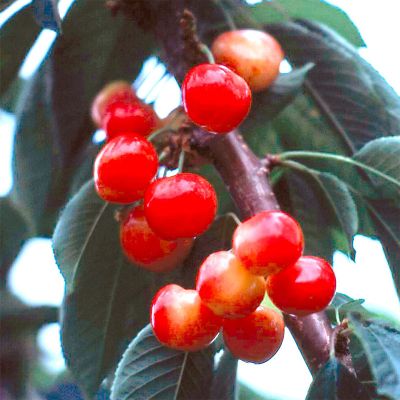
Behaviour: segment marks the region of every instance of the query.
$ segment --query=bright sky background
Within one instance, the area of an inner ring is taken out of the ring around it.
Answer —
[[[400,4],[399,0],[333,0],[329,2],[343,8],[350,16],[358,27],[367,45],[360,53],[382,74],[398,93],[400,93],[400,58],[398,50]],[[380,243],[374,240],[359,236],[354,239],[357,252],[356,263],[349,261],[344,255],[336,253],[334,267],[338,280],[338,291],[345,293],[354,298],[366,298],[365,305],[371,309],[385,313],[400,320],[400,307]],[[31,239],[25,246],[15,263],[10,276],[10,288],[26,303],[34,305],[50,304],[60,305],[63,294],[63,281],[55,264],[49,239]],[[281,349],[273,359],[264,365],[254,365],[241,363],[239,367],[239,378],[261,392],[280,399],[300,400],[305,397],[311,378],[291,336],[288,331]],[[12,116],[0,112],[0,196],[6,195],[12,186],[11,172],[11,154],[14,122]],[[179,89],[173,79],[165,78],[162,85],[149,93],[150,81],[145,82],[137,93],[149,103],[158,96],[155,107],[160,116],[164,116],[180,102]],[[58,324],[52,324],[42,329],[38,336],[38,343],[42,351],[44,364],[51,371],[61,371],[64,365],[60,350]],[[28,78],[36,68],[43,49],[50,46],[55,37],[53,32],[45,30],[40,35],[29,58],[22,68],[20,76]],[[164,68],[159,64],[151,78],[164,75]],[[68,7],[70,0],[61,0],[62,16]],[[146,68],[151,69],[157,64],[154,59],[147,63]],[[5,18],[5,14],[0,14],[0,27]],[[102,133],[98,131],[96,139],[102,138]]]

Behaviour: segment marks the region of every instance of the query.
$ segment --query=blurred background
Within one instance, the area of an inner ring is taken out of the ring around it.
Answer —
[[[354,246],[357,252],[355,263],[339,252],[335,254],[334,267],[338,280],[338,291],[346,294],[355,299],[361,298],[365,299],[365,306],[372,311],[400,322],[400,307],[383,251],[379,241],[357,235],[354,240]],[[360,54],[375,67],[395,90],[400,94],[400,57],[397,52],[400,27],[397,20],[400,13],[400,2],[396,0],[333,0],[329,2],[343,9],[351,18],[359,30],[366,44],[365,48],[360,49]],[[9,282],[10,289],[23,303],[36,306],[47,305],[60,306],[63,296],[64,284],[53,257],[50,240],[36,238],[28,241],[12,266]],[[311,381],[311,377],[289,332],[287,331],[284,343],[277,356],[264,365],[239,364],[238,376],[240,381],[264,398],[271,399],[304,399]],[[180,104],[180,90],[175,80],[167,74],[165,68],[155,57],[148,59],[134,84],[139,96],[147,102],[154,102],[155,111],[163,118],[173,109]],[[36,339],[40,351],[39,364],[36,369],[35,382],[41,389],[46,390],[65,370],[60,344],[58,324],[49,324],[39,330]],[[0,115],[0,196],[6,196],[12,187],[11,156],[14,131],[14,116],[1,110]],[[57,35],[49,30],[42,30],[33,47],[27,56],[20,71],[20,78],[28,79],[38,67]],[[22,0],[0,13],[0,26],[20,8],[30,2]],[[61,17],[65,15],[74,0],[60,0],[59,7]],[[96,131],[93,141],[101,141],[105,137],[102,131]],[[282,71],[286,71],[291,67],[283,62]],[[253,394],[243,398],[255,398]],[[258,3],[253,0],[248,3]]]

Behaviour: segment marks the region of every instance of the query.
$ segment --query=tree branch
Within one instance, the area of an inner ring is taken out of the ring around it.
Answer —
[[[263,164],[248,147],[238,132],[232,132],[224,136],[213,135],[196,128],[194,132],[194,139],[200,149],[208,153],[234,200],[243,218],[247,218],[261,211],[280,209],[268,179],[268,164]],[[178,27],[182,25],[182,18],[184,10],[188,8],[196,17],[199,36],[205,33],[217,14],[220,19],[220,13],[213,1],[173,0],[167,1],[157,0],[157,17],[152,28],[153,32],[162,46],[166,63],[170,72],[181,82],[188,68],[193,67],[193,55],[187,56],[185,52],[187,38]],[[311,372],[315,374],[318,370],[329,358],[330,341],[332,329],[328,319],[323,312],[300,318],[287,315],[285,317],[286,324],[292,333],[301,352]]]

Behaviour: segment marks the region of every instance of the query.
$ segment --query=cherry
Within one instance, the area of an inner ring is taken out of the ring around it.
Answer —
[[[139,206],[130,211],[122,223],[120,229],[120,237],[122,248],[126,256],[134,263],[146,269],[156,272],[166,272],[171,270],[182,262],[189,254],[193,243],[193,239],[179,239],[175,241],[170,241],[164,240],[155,234],[149,226],[145,217],[143,207]]]
[[[250,87],[254,91],[259,91],[265,89],[275,80],[279,73],[280,64],[284,57],[283,50],[277,41],[270,35],[264,32],[256,30],[245,29],[226,32],[218,36],[213,43],[212,48],[212,52],[217,63],[226,65],[247,81]]]
[[[160,342],[165,345],[172,348],[185,351],[196,351],[207,347],[214,339],[220,330],[221,324],[221,319],[214,314],[209,308],[202,303],[198,293],[194,290],[186,290],[179,286],[174,284],[169,284],[159,290],[153,300],[151,307],[151,323],[155,335]]]
[[[103,127],[106,132],[107,140],[111,139],[120,134],[131,132],[145,136],[151,133],[156,127],[158,123],[158,119],[155,113],[151,107],[139,101],[116,101],[109,105],[106,110],[103,120]]]
[[[145,214],[150,227],[162,238],[170,240],[181,238],[190,238],[202,234],[211,224],[215,216],[217,208],[217,198],[213,187],[207,180],[197,174],[189,173],[180,173],[174,176],[158,179],[152,183],[146,191],[144,200]]]
[[[107,201],[124,204],[131,203],[143,197],[145,190],[157,172],[158,166],[158,159],[157,154],[153,146],[145,139],[139,136],[125,135],[120,135],[108,142],[97,155],[94,166],[94,179],[96,190],[100,197]]]
[[[129,83],[124,81],[116,81],[110,83],[103,88],[97,95],[94,100],[91,107],[91,116],[93,121],[99,128],[102,127],[102,124],[106,108],[112,103],[116,101],[139,101],[133,89]]]
[[[214,64],[201,64],[191,69],[186,76],[182,86],[183,105],[188,116],[194,123],[207,130],[214,133],[228,133],[239,125],[245,118],[250,110],[251,102],[251,92],[245,80],[225,66]]]
[[[223,320],[223,336],[225,344],[234,356],[244,361],[255,363],[264,363],[275,355],[281,346],[284,336],[284,323],[282,315],[270,308],[259,306],[253,313],[241,319],[227,320]]]
[[[196,281],[196,288],[203,302],[216,314],[225,318],[237,318],[242,317],[251,313],[259,306],[265,295],[265,281],[263,277],[251,274],[231,252],[225,251],[219,251],[208,256],[202,264],[199,269]]]
[[[236,229],[233,236],[233,251],[242,262],[252,273],[266,276],[292,264],[301,256],[303,250],[304,244],[303,234],[299,225],[292,217],[280,211],[266,211],[258,214],[239,225]]]
[[[336,287],[336,280],[335,275],[331,266],[328,262],[318,257],[304,256],[291,266],[286,268],[279,272],[268,277],[266,286],[267,292],[272,302],[281,310],[286,313],[301,316],[320,311],[324,309],[330,302],[334,295]]]

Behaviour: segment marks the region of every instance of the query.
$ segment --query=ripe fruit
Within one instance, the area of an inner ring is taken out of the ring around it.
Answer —
[[[103,88],[97,95],[94,100],[91,107],[91,116],[93,121],[99,128],[102,127],[102,123],[105,111],[108,106],[112,103],[116,101],[138,101],[137,97],[133,89],[129,83],[124,81],[116,81],[110,83]]]
[[[336,280],[335,275],[331,266],[328,262],[318,257],[303,256],[293,265],[284,269],[276,274],[269,276],[267,280],[267,292],[272,302],[281,310],[286,313],[300,316],[305,315],[323,310],[330,302],[334,295],[336,287]]]
[[[179,286],[174,284],[169,284],[159,290],[153,300],[151,307],[151,322],[154,333],[159,341],[163,344],[169,347],[180,350],[189,351],[196,351],[206,347],[212,342],[220,330],[221,324],[221,319],[202,303],[198,293],[194,290],[186,290]]]
[[[233,251],[242,262],[252,273],[266,276],[292,264],[301,256],[303,250],[304,244],[303,234],[299,225],[292,217],[280,211],[266,211],[258,214],[239,225],[236,229],[233,236]]]
[[[212,222],[215,216],[217,208],[217,198],[213,187],[207,180],[198,175],[190,173],[180,173],[174,176],[160,179],[153,182],[146,191],[144,202],[146,218],[151,228],[162,238],[171,240],[181,238],[191,238],[201,234],[207,229]]]
[[[283,341],[284,335],[284,323],[282,315],[270,308],[259,306],[254,312],[244,318],[232,320],[224,320],[223,325],[223,332],[224,342],[234,356],[244,361],[255,363],[263,363],[273,357],[279,349]]]
[[[193,239],[180,239],[173,241],[163,240],[153,232],[149,226],[145,217],[143,207],[142,206],[132,209],[122,223],[120,229],[120,237],[122,248],[126,256],[133,262],[149,270],[156,272],[166,272],[171,270],[182,262],[186,258],[190,251],[193,243]]]
[[[249,314],[255,310],[260,304],[263,299],[265,292],[265,281],[263,277],[251,274],[231,252],[225,251],[219,251],[208,256],[201,265],[196,280],[196,288],[203,302],[216,314],[225,318],[238,318]]]
[[[94,165],[94,179],[96,190],[100,197],[107,201],[124,204],[131,203],[143,197],[144,192],[157,172],[158,166],[158,159],[157,154],[153,146],[145,139],[136,135],[122,135],[113,139],[104,146],[97,156]]]
[[[182,86],[183,105],[188,116],[194,123],[213,133],[228,133],[239,125],[245,118],[250,110],[251,102],[251,92],[245,80],[225,66],[214,64],[201,64],[191,69],[186,76]]]
[[[277,41],[270,35],[262,31],[246,29],[247,30],[236,30],[223,33],[216,38],[212,46],[212,52],[217,63],[226,65],[247,81],[250,87],[254,91],[259,91],[265,89],[275,80],[279,73],[279,66],[284,57],[283,50]]]
[[[109,140],[117,136],[117,135],[131,132],[139,135],[146,136],[152,132],[156,127],[158,123],[158,119],[155,113],[151,107],[139,101],[130,102],[128,101],[117,101],[108,106],[105,112],[103,120],[103,127],[106,132],[107,139]]]

